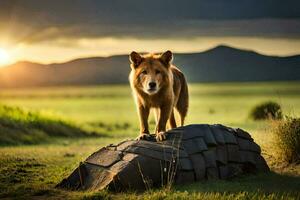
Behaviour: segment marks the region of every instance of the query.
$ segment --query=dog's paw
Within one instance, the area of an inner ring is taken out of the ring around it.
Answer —
[[[138,140],[146,140],[151,136],[147,133],[140,133],[140,135],[135,139]]]
[[[166,140],[166,133],[164,132],[160,132],[156,134],[156,139],[157,141],[161,141]]]

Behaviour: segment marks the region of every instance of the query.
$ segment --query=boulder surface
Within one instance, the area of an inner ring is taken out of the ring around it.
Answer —
[[[147,140],[127,140],[115,145],[112,144],[102,148],[88,157],[85,161],[80,163],[78,167],[66,178],[59,183],[56,187],[74,190],[100,190],[106,188],[113,191],[136,190],[143,190],[168,184],[180,184],[213,179],[228,179],[243,174],[269,171],[269,167],[264,159],[261,155],[261,149],[251,138],[250,134],[239,128],[235,129],[218,124],[214,125],[202,124],[194,124],[173,129],[167,132],[167,140],[156,143],[154,135]]]

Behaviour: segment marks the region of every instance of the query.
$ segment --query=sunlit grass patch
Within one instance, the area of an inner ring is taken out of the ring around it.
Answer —
[[[71,121],[61,118],[57,116],[40,112],[34,111],[28,111],[16,106],[12,106],[0,105],[0,145],[11,144],[31,144],[38,143],[42,141],[47,141],[51,137],[63,137],[86,136],[91,134],[80,127]]]

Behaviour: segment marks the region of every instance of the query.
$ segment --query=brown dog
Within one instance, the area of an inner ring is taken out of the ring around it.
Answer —
[[[138,111],[140,122],[140,136],[136,139],[143,139],[149,135],[148,120],[149,113],[151,108],[154,108],[156,121],[156,127],[155,132],[157,141],[166,139],[165,133],[167,120],[169,122],[170,128],[176,128],[176,122],[174,114],[174,109],[175,107],[180,116],[180,125],[182,126],[188,110],[188,90],[187,83],[183,74],[180,70],[173,65],[171,63],[173,56],[171,51],[167,51],[161,55],[151,54],[143,55],[133,52],[130,54],[131,68],[132,70],[129,77],[130,84],[132,88]]]

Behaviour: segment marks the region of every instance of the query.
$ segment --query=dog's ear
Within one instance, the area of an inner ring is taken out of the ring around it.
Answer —
[[[129,56],[129,61],[130,59],[131,64],[134,68],[138,67],[141,63],[143,59],[141,55],[134,51],[132,51]]]
[[[165,52],[160,56],[160,60],[166,65],[169,66],[172,61],[173,57],[173,55],[171,51],[169,50]]]

